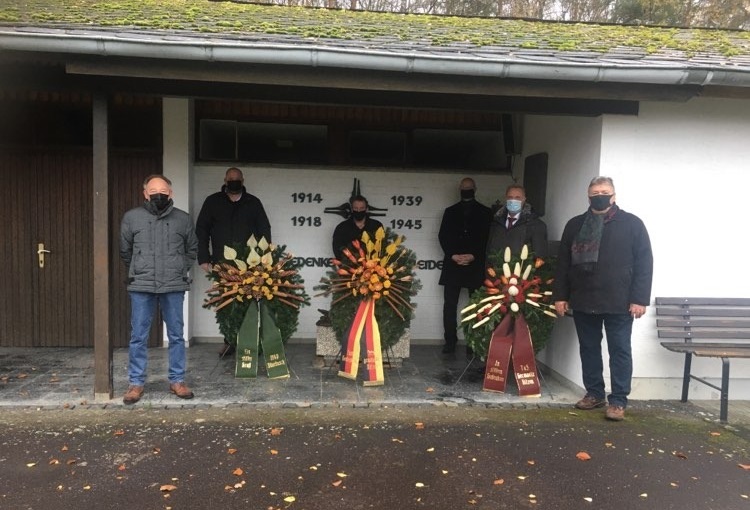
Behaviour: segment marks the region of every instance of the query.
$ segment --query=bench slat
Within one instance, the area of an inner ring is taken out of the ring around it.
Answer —
[[[658,338],[674,338],[725,339],[750,340],[750,330],[727,330],[713,329],[715,330],[702,329],[689,331],[683,330],[658,329]]]
[[[656,314],[662,316],[688,316],[693,317],[697,316],[716,317],[750,317],[750,308],[716,308],[694,307],[688,308],[662,307],[656,306]]]
[[[657,327],[660,328],[664,327],[669,328],[681,327],[683,328],[687,327],[698,328],[708,327],[715,328],[750,328],[750,318],[746,319],[700,318],[675,318],[657,319]]]
[[[744,346],[739,346],[735,344],[713,344],[695,343],[673,342],[662,342],[661,345],[671,351],[681,353],[691,353],[697,356],[718,357],[745,358],[750,358],[750,345]]]
[[[705,305],[728,306],[750,306],[750,298],[727,298],[705,297],[657,297],[655,300],[656,305]]]

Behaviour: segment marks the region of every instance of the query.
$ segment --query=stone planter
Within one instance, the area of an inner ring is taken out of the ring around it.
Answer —
[[[332,327],[324,326],[318,326],[316,338],[316,356],[323,358],[323,365],[328,367],[337,359],[341,346]],[[383,352],[383,360],[385,368],[392,367],[400,367],[404,359],[408,359],[410,352],[410,330],[407,328],[397,343],[390,349]]]

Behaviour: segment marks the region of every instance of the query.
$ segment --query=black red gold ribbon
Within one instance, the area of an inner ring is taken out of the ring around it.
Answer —
[[[356,381],[361,354],[362,346],[364,343],[365,355],[365,370],[363,376],[365,386],[384,385],[384,377],[380,334],[375,314],[375,303],[371,298],[360,302],[351,325],[345,338],[346,343],[342,359],[341,368],[337,375]]]

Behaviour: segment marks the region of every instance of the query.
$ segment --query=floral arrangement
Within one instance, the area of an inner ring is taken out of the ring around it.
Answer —
[[[519,255],[513,256],[509,247],[501,255],[497,254],[490,256],[486,279],[483,286],[472,295],[470,304],[461,311],[463,328],[467,343],[481,359],[486,359],[489,343],[494,330],[506,315],[523,316],[528,324],[536,353],[545,346],[553,327],[554,305],[550,303],[552,294],[551,289],[553,269],[544,259],[534,257],[525,245]]]
[[[390,229],[386,230],[380,227],[372,240],[367,232],[363,232],[362,239],[353,241],[349,248],[344,248],[342,260],[333,259],[334,267],[315,289],[324,291],[317,295],[332,296],[330,315],[333,328],[339,340],[343,339],[351,325],[359,304],[362,300],[373,299],[380,333],[382,347],[387,348],[396,344],[409,324],[414,307],[411,301],[421,287],[415,273],[416,259],[414,252],[403,246],[404,237],[395,235]]]
[[[235,339],[251,301],[263,302],[270,310],[281,332],[282,341],[288,340],[297,328],[300,307],[309,305],[309,298],[304,289],[304,282],[299,273],[299,267],[294,261],[293,256],[285,251],[285,247],[268,243],[263,236],[259,241],[252,235],[245,246],[226,246],[223,253],[224,261],[215,264],[209,276],[214,282],[207,292],[209,294],[204,303],[204,308],[214,308],[221,333],[227,339]]]

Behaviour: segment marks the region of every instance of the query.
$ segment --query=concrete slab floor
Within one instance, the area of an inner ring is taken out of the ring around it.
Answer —
[[[364,387],[361,380],[356,382],[337,376],[338,366],[323,366],[323,358],[315,356],[315,344],[289,343],[285,349],[291,378],[272,380],[267,378],[263,362],[256,379],[235,379],[234,374],[234,357],[218,358],[219,344],[201,343],[187,349],[188,367],[186,381],[196,395],[193,400],[180,400],[169,392],[167,378],[167,349],[149,348],[148,378],[143,399],[133,406],[123,406],[122,395],[127,388],[127,349],[116,349],[113,355],[114,399],[104,402],[94,402],[94,351],[89,348],[0,348],[0,407],[141,407],[233,407],[237,406],[286,407],[377,407],[392,405],[426,405],[449,406],[474,405],[489,407],[520,407],[571,406],[582,394],[570,382],[548,377],[541,380],[542,396],[534,398],[519,397],[514,383],[510,382],[506,394],[482,391],[482,377],[479,360],[469,363],[461,349],[453,359],[442,356],[439,346],[416,345],[411,347],[410,357],[398,366],[385,367],[385,385],[376,387]],[[750,423],[750,407],[746,401],[730,402],[729,422]],[[718,402],[694,401],[694,405],[710,420],[718,420]],[[632,402],[631,407],[638,406],[639,402]]]

